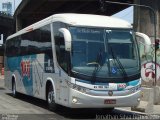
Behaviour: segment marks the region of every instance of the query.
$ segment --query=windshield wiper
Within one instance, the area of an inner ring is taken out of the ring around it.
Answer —
[[[119,67],[121,70],[121,74],[122,74],[124,79],[128,78],[127,74],[123,66],[118,57],[115,57],[115,55],[111,46],[110,47],[110,48],[113,60],[115,61],[116,59],[117,64],[118,62]],[[117,66],[116,63],[115,65]]]
[[[96,63],[98,64],[95,64],[95,67],[92,74],[91,81],[94,82],[96,81],[96,76],[97,72],[99,72],[103,65],[100,64],[101,61],[102,63],[102,53],[101,49],[100,49],[97,55]]]

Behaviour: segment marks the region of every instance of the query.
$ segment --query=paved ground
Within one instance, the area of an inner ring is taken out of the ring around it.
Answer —
[[[11,95],[11,91],[4,89],[4,84],[3,80],[0,80],[0,120],[45,120],[58,120],[69,119],[67,120],[74,119],[102,119],[100,120],[109,119],[120,119],[124,118],[129,119],[133,118],[134,120],[139,119],[148,118],[146,119],[151,119],[153,118],[157,120],[160,120],[160,118],[158,115],[152,116],[154,115],[145,115],[141,113],[137,113],[129,111],[127,111],[131,108],[126,108],[124,109],[118,108],[111,112],[105,110],[99,109],[71,109],[63,107],[60,107],[58,111],[59,112],[52,112],[47,109],[45,101],[41,100],[31,97],[23,95],[21,95],[17,98],[13,98]]]

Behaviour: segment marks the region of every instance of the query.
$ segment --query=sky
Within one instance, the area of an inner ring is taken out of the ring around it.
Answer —
[[[125,20],[131,23],[133,23],[133,7],[130,7],[126,9],[113,15],[115,17],[117,17]]]
[[[14,13],[14,9],[16,9],[17,8],[19,4],[22,0],[0,0],[0,11],[2,11],[2,3],[7,2],[11,2],[12,4],[12,15]],[[14,1],[15,3],[15,8],[14,5]]]

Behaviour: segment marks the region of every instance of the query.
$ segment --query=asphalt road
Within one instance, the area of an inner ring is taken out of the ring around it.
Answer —
[[[71,109],[64,107],[59,107],[58,111],[56,112],[52,112],[48,110],[45,101],[28,96],[24,95],[19,95],[19,97],[17,98],[13,98],[11,94],[11,91],[5,89],[3,80],[0,80],[0,120],[63,120],[68,119],[66,120],[79,119],[90,119],[90,120],[94,119],[99,120],[112,119],[116,120],[121,119],[121,120],[126,119],[128,120],[129,119],[139,120],[144,119],[155,119],[160,120],[157,116],[145,115],[140,113],[136,113],[132,111],[126,111],[125,109],[121,109],[117,108],[111,112],[106,110],[98,109]]]

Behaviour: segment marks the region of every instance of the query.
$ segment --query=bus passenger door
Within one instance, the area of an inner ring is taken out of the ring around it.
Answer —
[[[57,58],[59,65],[59,77],[60,93],[60,100],[63,105],[67,105],[68,103],[69,95],[69,91],[67,90],[69,90],[67,86],[67,82],[65,82],[69,79],[68,76],[67,72],[68,70],[68,60],[67,53],[64,48],[63,45],[60,45],[59,53],[57,53]]]
[[[68,76],[68,58],[70,58],[70,57],[68,53],[70,52],[66,50],[66,48],[70,48],[66,46],[70,46],[70,42],[65,40],[67,39],[65,38],[71,38],[70,34],[69,36],[69,31],[67,31],[66,26],[64,23],[60,22],[54,22],[53,25],[54,41],[56,53],[56,56],[55,56],[58,67],[57,66],[59,76],[58,80],[59,86],[60,95],[59,96],[59,101],[62,105],[67,106],[67,105],[69,102],[69,90],[67,86],[66,79],[67,81],[69,77]],[[69,44],[66,44],[67,43]]]
[[[68,90],[66,81],[68,78],[68,73],[67,75],[68,71],[67,73],[68,69],[69,55],[68,53],[70,52],[65,51],[64,40],[63,34],[58,34],[60,35],[56,38],[59,39],[55,41],[56,43],[56,49],[57,61],[59,65],[59,77],[60,93],[60,99],[59,97],[61,104],[66,105],[68,104],[69,95],[69,91]]]

